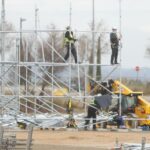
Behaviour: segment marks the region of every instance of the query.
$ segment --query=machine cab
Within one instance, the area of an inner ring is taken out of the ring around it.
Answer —
[[[121,105],[122,113],[125,114],[130,113],[134,113],[135,111],[135,107],[136,107],[138,102],[137,97],[138,96],[131,96],[121,95]]]

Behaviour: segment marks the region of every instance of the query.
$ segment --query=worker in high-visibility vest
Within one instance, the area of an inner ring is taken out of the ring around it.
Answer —
[[[67,113],[71,115],[72,116],[73,111],[72,104],[72,100],[70,98],[67,103],[67,105],[66,109]]]
[[[75,46],[75,41],[78,40],[74,38],[73,33],[70,29],[70,26],[69,26],[66,28],[67,30],[65,34],[65,39],[64,40],[65,46],[67,50],[67,52],[64,58],[66,61],[69,57],[69,56],[70,50],[73,55],[75,60],[75,63],[77,63],[77,54]]]

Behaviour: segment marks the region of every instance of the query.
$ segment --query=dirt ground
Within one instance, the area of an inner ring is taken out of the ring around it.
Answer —
[[[121,131],[123,132],[111,131],[76,131],[78,130],[72,131],[60,131],[42,130],[35,130],[33,133],[33,150],[95,150],[102,149],[102,150],[106,149],[110,149],[116,146],[116,138],[118,138],[119,144],[124,143],[141,143],[141,141],[142,137],[146,137],[146,143],[150,143],[150,132],[127,132]],[[17,132],[17,138],[26,138],[27,134],[23,132],[19,132],[18,134]]]

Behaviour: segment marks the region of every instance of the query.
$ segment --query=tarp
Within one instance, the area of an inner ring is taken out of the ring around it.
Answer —
[[[105,108],[109,107],[112,103],[112,99],[111,95],[107,94],[108,95],[96,96],[95,97],[95,103],[98,105],[100,106],[98,107]]]

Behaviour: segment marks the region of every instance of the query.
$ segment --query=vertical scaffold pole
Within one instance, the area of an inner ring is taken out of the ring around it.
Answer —
[[[17,64],[16,69],[17,74],[15,75],[16,81],[16,85],[17,89],[16,93],[18,102],[18,113],[21,109],[20,96],[19,97],[20,89],[20,69],[19,62],[19,58],[20,52],[19,54],[20,48],[20,43],[19,45],[20,40],[18,37],[16,40],[16,60]]]
[[[70,0],[69,5],[70,5],[69,8],[70,6],[69,10],[70,8],[69,13],[69,25],[71,28],[72,22],[72,0]]]
[[[1,123],[0,126],[0,150],[2,147],[3,141],[4,129]]]
[[[86,66],[84,66],[84,72],[85,70],[84,75],[85,80],[84,78],[85,82],[84,80],[85,84],[85,85],[84,89],[85,87],[84,91],[85,89],[84,94],[85,92],[84,96],[87,96],[88,90],[88,80],[87,76],[88,72],[88,67]],[[85,63],[88,62],[88,39],[86,39],[86,44],[85,53],[85,57],[84,60],[85,58]],[[84,108],[85,112],[87,112],[86,107],[85,103],[86,105],[86,98],[84,98]]]
[[[38,12],[39,10],[36,6],[35,8],[35,40],[37,43],[37,26],[38,18],[37,20],[38,16]],[[34,93],[36,96],[37,83],[36,85],[37,80],[37,76],[35,72],[34,77]],[[37,99],[35,96],[34,101],[34,117],[36,117],[36,113],[37,107],[36,108],[37,104]],[[35,53],[35,62],[37,62],[37,44],[35,43],[34,51]],[[37,68],[35,65],[35,70],[37,70]]]
[[[28,130],[27,144],[26,149],[27,150],[31,150],[32,142],[32,137],[33,131],[33,127],[30,123]]]
[[[21,53],[23,52],[23,48],[22,35],[22,25],[25,20],[26,22],[26,19],[22,18],[20,18],[20,48],[18,53],[19,55],[19,59],[18,63],[19,69],[19,86],[20,86],[21,82],[21,74],[20,61],[24,61],[21,59]],[[25,109],[27,115],[28,108],[27,110],[27,104],[28,106],[27,101],[26,99],[26,111]],[[27,75],[27,74],[26,73],[26,75]],[[25,82],[25,84],[26,84],[26,83]],[[20,96],[20,93],[19,94]],[[20,88],[20,87],[19,87],[19,88]]]
[[[146,138],[144,137],[142,137],[141,148],[141,150],[145,150]]]
[[[1,61],[4,62],[5,58],[5,33],[1,33]],[[1,30],[4,31],[5,29],[5,0],[2,0],[2,4],[1,15]],[[3,95],[4,91],[4,83],[2,77],[4,70],[4,64],[1,64],[1,95]],[[0,108],[1,110],[0,111],[2,112],[0,112],[2,116],[3,110],[3,108]],[[2,101],[2,96],[1,99]]]
[[[54,85],[54,66],[52,64],[52,113],[54,110],[54,103],[53,105],[54,101],[53,97]],[[54,50],[52,48],[52,63],[54,63]],[[52,47],[54,47],[53,35],[52,38]]]
[[[122,76],[121,72],[122,66],[121,67],[122,61],[122,57],[121,59],[122,55],[121,57],[122,47],[121,39],[122,37],[121,31],[122,33],[122,2],[121,4],[122,0],[119,0],[119,32],[120,36],[119,34],[120,38],[119,36],[120,40],[120,44],[119,48],[120,54],[120,64],[119,68],[120,72],[119,75],[120,73],[119,77],[120,75],[119,79],[120,77],[120,84],[122,81],[121,75]],[[119,94],[120,92],[119,97],[119,114],[121,117],[122,113],[122,109],[121,106],[122,100],[121,89],[121,85],[119,88]]]
[[[79,58],[79,46],[77,42],[77,57],[78,63],[77,67],[78,77],[78,90],[80,97],[81,95],[81,89],[80,76],[80,71]]]
[[[72,80],[71,75],[71,70],[72,72],[71,68],[72,70],[71,65],[71,44],[69,41],[69,95],[68,93],[69,100],[70,102],[71,96],[70,97],[71,92],[70,94],[71,90],[71,78]],[[69,21],[70,31],[68,32],[71,32],[72,26],[71,28],[72,20],[72,0],[70,0],[70,4],[69,13]]]

